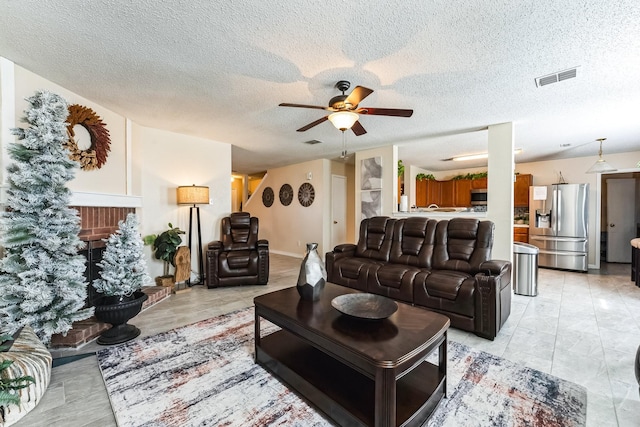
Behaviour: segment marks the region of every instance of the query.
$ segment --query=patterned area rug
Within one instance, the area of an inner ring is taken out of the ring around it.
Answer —
[[[137,426],[329,426],[333,424],[253,361],[254,308],[249,308],[97,352],[98,360],[118,424],[122,427]],[[586,420],[586,391],[583,387],[469,347],[450,341],[448,351],[448,393],[430,419],[428,426],[582,426]],[[272,324],[266,328],[277,329]]]

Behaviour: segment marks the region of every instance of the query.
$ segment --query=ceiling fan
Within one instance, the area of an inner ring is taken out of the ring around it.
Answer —
[[[342,95],[338,95],[332,98],[328,103],[328,107],[302,104],[282,103],[278,106],[290,107],[320,109],[332,112],[331,113],[296,130],[299,132],[303,132],[312,128],[328,120],[339,130],[344,131],[350,129],[358,136],[367,133],[364,128],[358,120],[360,115],[374,115],[404,117],[411,117],[414,110],[406,109],[374,108],[364,107],[358,107],[359,103],[373,92],[373,90],[362,86],[356,86],[349,95],[345,95],[345,91],[351,86],[350,82],[345,80],[341,80],[336,83],[335,87],[342,92]]]

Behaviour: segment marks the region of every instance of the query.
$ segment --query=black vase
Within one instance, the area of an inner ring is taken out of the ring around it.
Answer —
[[[102,322],[112,324],[111,328],[103,332],[96,342],[101,345],[110,345],[123,343],[132,339],[140,335],[141,330],[133,325],[126,324],[129,320],[137,315],[141,310],[143,304],[148,298],[147,294],[137,290],[131,297],[122,297],[106,296],[97,300],[95,308],[95,317]]]

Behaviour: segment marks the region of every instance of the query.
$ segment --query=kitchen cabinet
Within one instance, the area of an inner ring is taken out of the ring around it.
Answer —
[[[529,238],[528,240],[529,234],[529,229],[526,227],[519,227],[515,226],[514,229],[514,242],[529,243]]]
[[[443,207],[467,207],[471,206],[471,189],[487,189],[487,177],[469,180],[465,179],[441,181],[435,180],[420,180],[416,179],[416,206],[421,207],[426,207],[433,204]],[[526,204],[523,206],[528,206],[528,184],[526,184]],[[522,180],[522,187],[525,183],[531,181]]]
[[[416,186],[415,184],[416,192],[416,206],[421,207],[428,206],[427,199],[428,199],[427,190],[427,186],[428,180],[422,180],[416,179]]]
[[[416,206],[421,207],[426,207],[432,204],[435,204],[439,206],[443,206],[441,196],[441,181],[424,179],[425,180],[420,180],[416,179]]]
[[[479,178],[471,180],[471,188],[474,189],[487,189],[487,177],[482,177],[484,178]]]
[[[431,204],[437,204],[438,206],[442,206],[441,195],[442,186],[440,181],[434,180],[426,180],[426,204],[423,206],[427,206]]]
[[[466,179],[462,179],[454,181],[454,207],[467,207],[471,206],[471,198],[472,180]]]
[[[455,207],[455,181],[451,180],[446,181],[440,181],[440,192],[441,190],[440,199],[440,203],[436,203],[441,207]]]
[[[529,207],[529,188],[533,183],[532,174],[520,174],[516,175],[516,179],[514,185],[514,207]]]

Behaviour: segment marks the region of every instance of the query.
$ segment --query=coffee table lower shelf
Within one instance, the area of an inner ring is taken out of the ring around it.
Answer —
[[[329,417],[343,426],[375,426],[375,385],[373,379],[331,357],[295,335],[284,330],[273,333],[260,338],[260,344],[256,349],[256,360],[308,400]],[[425,361],[396,381],[396,426],[422,425],[429,417],[444,395],[446,377],[436,365]]]

